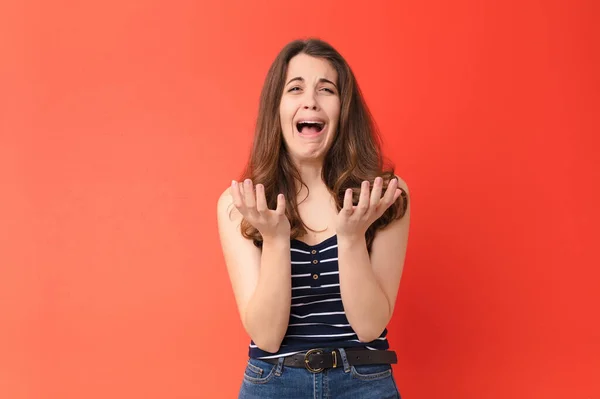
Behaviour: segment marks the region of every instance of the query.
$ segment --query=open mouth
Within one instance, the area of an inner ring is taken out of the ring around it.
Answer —
[[[308,120],[304,121],[300,121],[296,123],[297,130],[300,134],[307,135],[315,135],[319,133],[324,129],[325,123],[320,121],[315,121]]]

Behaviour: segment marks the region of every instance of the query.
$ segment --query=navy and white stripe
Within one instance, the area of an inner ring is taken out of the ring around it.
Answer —
[[[249,356],[256,358],[265,358],[285,356],[315,348],[332,347],[366,347],[372,350],[384,350],[389,348],[388,342],[386,338],[387,328],[376,341],[368,343],[360,342],[356,334],[351,327],[346,317],[340,293],[337,236],[334,235],[318,244],[312,246],[297,240],[291,240],[291,254],[292,296],[290,318],[287,331],[279,351],[275,354],[263,351],[251,341],[249,349]]]

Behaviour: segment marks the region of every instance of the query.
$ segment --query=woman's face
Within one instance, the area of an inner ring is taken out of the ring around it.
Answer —
[[[287,74],[279,111],[284,140],[293,159],[297,162],[320,160],[322,161],[337,132],[340,110],[340,98],[337,83],[337,72],[328,61],[303,54],[298,54],[290,60],[287,70]]]

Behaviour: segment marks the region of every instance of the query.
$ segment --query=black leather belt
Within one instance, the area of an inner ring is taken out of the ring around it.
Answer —
[[[312,349],[304,353],[299,353],[285,357],[284,366],[293,367],[303,367],[314,373],[318,373],[328,368],[332,368],[343,367],[342,359],[339,350],[327,351],[320,349]],[[395,351],[379,350],[371,350],[348,348],[345,349],[346,355],[349,365],[391,364],[397,363],[397,357]],[[259,359],[272,364],[277,364],[280,358]]]

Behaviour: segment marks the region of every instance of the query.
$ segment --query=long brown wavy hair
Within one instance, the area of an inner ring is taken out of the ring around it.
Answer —
[[[286,201],[286,213],[291,225],[291,239],[304,235],[308,228],[300,218],[298,210],[298,187],[306,187],[284,144],[279,111],[289,61],[295,56],[302,53],[328,61],[337,70],[341,107],[336,136],[325,157],[322,172],[322,179],[336,200],[338,212],[342,207],[345,190],[352,187],[354,205],[358,203],[361,182],[368,179],[373,187],[375,177],[380,176],[384,179],[384,190],[394,176],[394,167],[385,160],[381,152],[381,140],[376,126],[364,100],[354,75],[346,60],[329,44],[319,39],[293,40],[281,50],[270,67],[261,92],[259,108],[251,154],[239,181],[249,178],[256,184],[264,184],[266,198],[269,209],[275,209],[278,193],[284,193]],[[403,189],[402,194],[368,229],[365,236],[369,253],[376,231],[405,214],[408,198]],[[262,247],[262,237],[258,230],[244,219],[240,225],[243,237],[253,240],[255,246]]]

